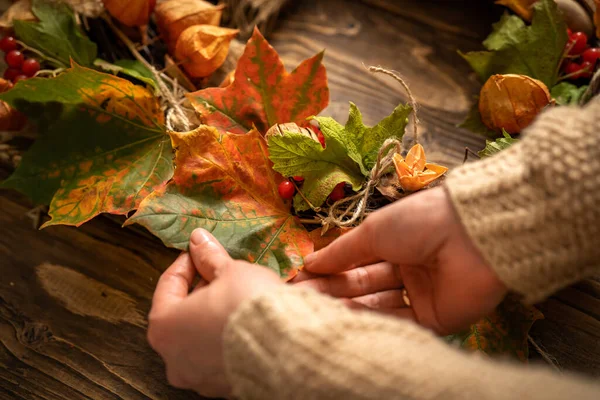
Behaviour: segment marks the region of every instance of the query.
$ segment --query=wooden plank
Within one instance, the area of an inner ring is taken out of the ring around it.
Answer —
[[[29,207],[27,202],[10,192],[2,191],[0,199],[0,226],[7,227],[0,236],[1,277],[0,284],[0,387],[17,397],[27,398],[112,399],[190,399],[189,393],[169,388],[166,382],[162,362],[147,344],[145,337],[145,319],[157,279],[178,253],[165,248],[159,241],[141,237],[131,230],[122,228],[105,218],[99,218],[80,229],[58,227],[37,231],[32,228],[30,221],[25,215]]]

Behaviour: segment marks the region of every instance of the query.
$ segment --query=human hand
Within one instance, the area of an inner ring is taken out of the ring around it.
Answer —
[[[230,395],[230,387],[225,376],[222,346],[222,336],[229,317],[238,307],[245,300],[282,285],[278,276],[268,269],[245,262],[233,260],[213,236],[205,230],[198,229],[193,232],[191,237],[189,253],[183,253],[163,274],[158,281],[149,317],[148,340],[153,349],[162,357],[166,365],[168,382],[176,387],[193,390],[204,396],[215,397],[224,397]],[[198,273],[202,279],[190,293],[193,282]]]
[[[309,274],[304,273],[294,280],[300,286],[311,287],[336,297],[349,298],[368,307],[412,319],[442,335],[456,332],[490,313],[501,301],[507,292],[506,288],[476,249],[458,219],[445,190],[440,187],[417,193],[384,208],[370,215],[363,224],[341,237],[325,248],[305,258],[305,269]],[[404,302],[401,288],[405,289],[410,301],[410,309]]]

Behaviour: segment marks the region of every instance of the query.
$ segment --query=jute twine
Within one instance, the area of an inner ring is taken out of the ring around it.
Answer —
[[[338,227],[350,227],[355,226],[361,223],[367,215],[368,201],[374,190],[393,164],[393,158],[395,154],[402,152],[402,143],[396,139],[387,139],[381,147],[378,153],[377,162],[370,172],[366,183],[361,190],[354,195],[345,198],[336,202],[328,209],[327,216],[320,218],[325,230],[333,226]],[[373,73],[381,73],[390,76],[402,85],[409,98],[409,103],[412,108],[414,135],[415,142],[418,143],[418,129],[419,121],[417,115],[417,103],[407,83],[395,72],[379,67],[372,66],[367,69]]]

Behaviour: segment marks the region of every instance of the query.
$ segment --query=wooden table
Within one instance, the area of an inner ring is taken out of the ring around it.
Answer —
[[[146,315],[157,278],[177,255],[140,229],[122,229],[109,218],[100,217],[80,228],[55,227],[36,232],[26,214],[32,206],[23,197],[11,191],[0,191],[0,399],[192,399],[198,396],[171,388],[166,383],[163,364],[148,346],[145,339]],[[375,123],[407,98],[400,87],[386,77],[370,75],[362,65],[380,65],[400,71],[409,83],[419,103],[424,142],[436,161],[451,165],[460,164],[465,145],[475,150],[482,148],[483,140],[455,127],[467,111],[479,85],[455,50],[476,50],[501,11],[487,2],[461,1],[411,1],[407,0],[321,1],[298,1],[271,39],[289,67],[324,48],[332,96],[331,105],[325,113],[345,122],[350,99],[360,107],[367,123]],[[540,306],[547,319],[534,323],[532,338],[556,359],[561,368],[600,376],[600,280],[588,280],[561,292]]]

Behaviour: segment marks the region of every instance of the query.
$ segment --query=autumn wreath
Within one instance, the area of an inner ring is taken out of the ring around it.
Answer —
[[[0,84],[0,128],[26,134],[33,125],[38,138],[22,157],[10,144],[19,134],[3,135],[3,158],[16,168],[1,187],[19,190],[36,203],[49,205],[47,227],[60,224],[78,226],[103,213],[127,216],[125,225],[141,224],[168,246],[186,250],[191,231],[199,227],[208,228],[234,257],[270,267],[284,279],[293,278],[303,263],[303,257],[360,223],[369,212],[437,183],[448,169],[426,161],[425,149],[418,143],[418,105],[399,74],[374,66],[370,71],[389,75],[407,90],[409,103],[400,105],[376,126],[365,126],[360,110],[352,102],[346,124],[320,114],[330,101],[323,52],[303,61],[291,74],[258,29],[254,30],[232,72],[223,68],[231,59],[238,29],[221,26],[223,12],[236,12],[201,0],[133,1],[22,0],[15,3],[0,20],[7,33],[0,43],[8,65]],[[463,127],[488,136],[487,146],[476,156],[485,158],[514,144],[519,133],[546,107],[584,103],[597,92],[600,78],[596,71],[600,52],[584,31],[570,31],[555,0],[501,1],[519,14],[504,14],[484,43],[485,50],[461,54],[484,85]],[[527,330],[540,313],[513,303],[504,303],[494,315],[453,338],[466,347],[527,359]],[[411,117],[413,146],[404,149],[404,136]],[[220,85],[209,85],[216,75],[224,78]]]

